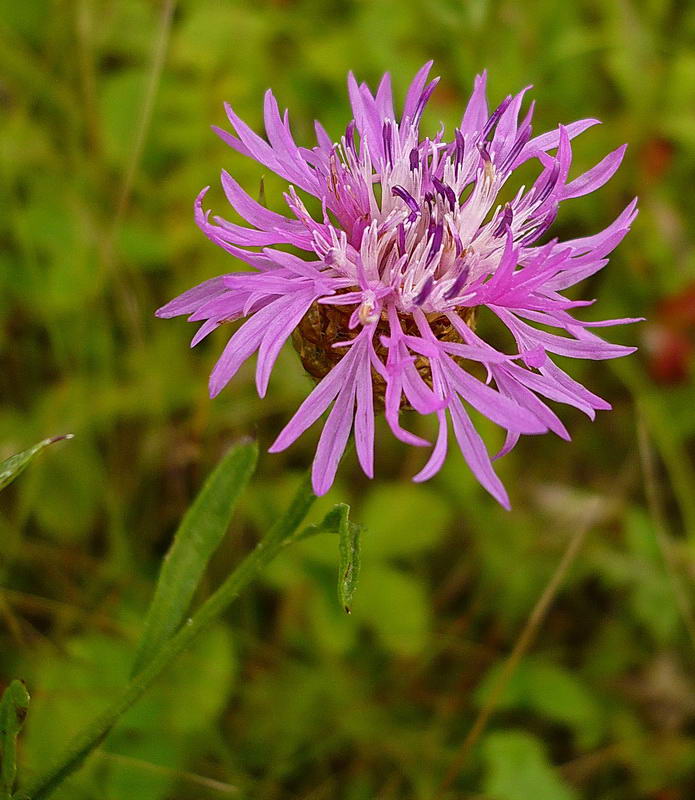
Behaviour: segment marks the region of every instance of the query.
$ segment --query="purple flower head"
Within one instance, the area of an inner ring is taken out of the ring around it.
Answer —
[[[471,406],[506,430],[506,442],[497,457],[510,452],[521,434],[552,432],[568,440],[569,432],[545,400],[561,401],[585,412],[590,418],[610,405],[575,381],[551,360],[553,354],[585,359],[608,359],[632,353],[635,348],[609,344],[590,329],[634,321],[625,319],[589,323],[575,319],[571,312],[591,302],[569,300],[560,292],[601,269],[636,217],[636,200],[596,236],[538,243],[553,223],[560,201],[582,196],[602,186],[618,168],[626,147],[620,147],[579,177],[568,181],[572,139],[598,121],[586,118],[533,138],[531,128],[532,106],[520,121],[523,91],[488,110],[485,73],[476,78],[473,93],[450,142],[441,130],[434,138],[420,137],[419,120],[438,79],[428,81],[430,62],[418,72],[408,90],[401,117],[395,115],[389,74],[384,76],[375,93],[349,75],[348,88],[354,116],[340,141],[334,144],[318,122],[316,147],[298,147],[271,91],[265,93],[265,139],[256,134],[227,106],[234,133],[216,129],[225,143],[288,180],[287,217],[269,210],[251,198],[226,171],[221,182],[230,204],[252,227],[236,224],[203,210],[204,189],[195,203],[195,220],[209,239],[254,269],[213,278],[183,294],[156,312],[163,318],[184,314],[202,323],[193,345],[224,322],[247,318],[231,337],[210,378],[210,395],[217,396],[249,356],[257,352],[256,381],[260,397],[265,395],[274,361],[290,336],[305,367],[317,384],[269,449],[274,453],[288,447],[330,407],[313,464],[313,486],[318,495],[329,489],[352,430],[361,467],[372,478],[375,412],[382,409],[394,436],[408,444],[427,447],[429,443],[401,426],[401,410],[436,416],[439,431],[428,461],[413,480],[424,481],[439,471],[447,451],[450,421],[463,456],[482,485],[506,508],[510,502],[468,413]],[[476,320],[483,309],[514,338],[512,353],[497,349],[476,334]],[[520,187],[511,201],[502,204],[497,197],[517,167],[531,159],[539,164],[539,175],[530,187]],[[315,219],[308,211],[299,192],[319,198],[322,211]],[[302,256],[286,252],[289,244]]]

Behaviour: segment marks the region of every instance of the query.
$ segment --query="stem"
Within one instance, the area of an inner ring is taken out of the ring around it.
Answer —
[[[680,576],[678,558],[666,518],[660,493],[655,455],[652,449],[644,417],[640,416],[638,420],[638,444],[648,508],[655,534],[656,541],[662,555],[667,573],[683,623],[695,649],[695,616],[689,596],[682,583]]]
[[[22,796],[29,800],[41,800],[48,797],[64,779],[76,770],[90,753],[100,744],[124,712],[133,705],[176,656],[185,649],[204,628],[222,614],[246,587],[292,538],[296,530],[316,498],[312,491],[310,481],[307,477],[299,487],[289,508],[225,581],[131,681],[112,705],[94,720],[89,726],[76,736],[61,758],[46,772],[33,781]]]
[[[627,359],[617,359],[623,363],[614,363],[610,365],[623,381],[631,393],[640,412],[640,417],[649,434],[669,476],[671,489],[678,504],[687,537],[691,543],[695,540],[695,493],[691,490],[695,482],[695,470],[690,456],[681,437],[677,435],[658,394],[638,364]]]
[[[119,310],[136,346],[143,350],[145,341],[141,310],[138,306],[137,293],[141,287],[139,273],[128,265],[127,260],[117,266],[117,237],[126,213],[151,124],[155,103],[168,48],[174,14],[178,0],[162,0],[157,31],[153,47],[150,66],[132,146],[117,197],[113,218],[101,241],[100,254],[102,266],[106,275],[113,280],[115,288],[120,296]]]
[[[142,156],[153,113],[155,101],[166,56],[173,18],[177,0],[163,0],[160,14],[159,27],[152,54],[152,61],[147,81],[132,149],[130,153],[124,177],[120,189],[111,231],[111,245],[126,211],[135,180],[136,173]]]
[[[585,520],[577,528],[572,536],[554,573],[533,608],[512,650],[493,685],[489,694],[451,764],[439,788],[440,795],[450,788],[467,762],[468,757],[487,725],[516,669],[535,639],[536,635],[559,591],[567,573],[574,562],[589,531],[599,515],[598,503],[587,511]]]

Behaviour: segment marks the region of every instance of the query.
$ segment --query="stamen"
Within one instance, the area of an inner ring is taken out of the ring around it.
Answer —
[[[554,163],[552,168],[544,185],[538,189],[538,197],[533,199],[537,205],[542,205],[555,187],[559,176],[560,164],[557,160]]]
[[[556,205],[544,218],[538,227],[537,227],[519,241],[520,246],[526,246],[532,243],[542,236],[549,228],[553,224],[558,212],[558,208]]]
[[[385,121],[382,130],[382,135],[386,160],[389,166],[393,166],[392,133],[390,123]]]
[[[425,266],[427,267],[432,261],[442,245],[443,237],[443,223],[438,223],[434,228],[430,250],[426,260]]]
[[[495,179],[495,169],[492,162],[492,159],[486,144],[478,142],[476,146],[483,162],[484,176],[490,184]]]
[[[416,216],[420,214],[420,207],[415,199],[405,188],[397,184],[396,186],[392,187],[392,195],[400,197],[408,206]]]
[[[456,205],[456,196],[452,188],[444,183],[436,177],[432,177],[432,182],[435,187],[442,197],[448,201],[451,211],[454,212]]]
[[[417,125],[424,110],[424,108],[439,81],[439,77],[437,77],[428,84],[423,91],[419,99],[414,116],[413,123]]]
[[[532,131],[531,124],[527,122],[527,125],[518,133],[515,141],[511,149],[500,166],[500,169],[503,173],[512,167],[514,162],[530,139]]]
[[[346,143],[348,147],[357,159],[357,153],[354,135],[356,128],[356,123],[354,119],[347,124],[345,133],[345,137]]]
[[[431,293],[434,285],[434,280],[432,276],[428,276],[425,281],[424,285],[414,300],[414,305],[420,306],[424,303]]]
[[[493,236],[497,237],[503,234],[511,225],[513,217],[513,211],[510,205],[506,204],[503,211],[500,222],[496,229],[493,232]]]
[[[485,140],[492,129],[499,120],[502,115],[512,101],[512,96],[508,95],[505,99],[490,116],[482,130],[480,136],[481,140]]]
[[[445,293],[443,297],[445,300],[449,300],[458,295],[468,279],[470,270],[468,266],[464,266],[461,272],[457,277],[449,289]]]
[[[492,163],[492,159],[486,144],[479,141],[476,145],[484,165],[484,174],[486,179],[490,182],[494,181],[495,173],[495,169]]]
[[[465,141],[463,135],[459,129],[455,129],[454,133],[455,137],[455,157],[454,162],[456,167],[459,168],[463,161],[465,153]]]

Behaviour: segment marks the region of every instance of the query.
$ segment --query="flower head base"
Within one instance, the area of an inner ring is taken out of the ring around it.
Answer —
[[[350,327],[351,311],[344,306],[337,306],[314,302],[292,334],[292,341],[308,374],[317,381],[323,378],[344,355],[344,348],[335,346],[336,342],[348,341],[359,335],[358,330]],[[382,312],[363,324],[377,323],[373,339],[374,352],[384,364],[388,359],[388,336],[390,332],[388,318]],[[449,320],[448,316],[436,313],[428,315],[428,321],[439,341],[462,341],[456,329]],[[387,382],[377,370],[372,372],[372,385],[375,407],[379,410],[384,410]],[[428,359],[419,355],[413,362],[427,384],[432,387],[432,377]],[[405,330],[417,335],[417,329],[411,315],[400,314],[400,323]],[[465,308],[458,311],[464,323],[472,327],[476,313],[474,308]],[[400,401],[400,409],[413,409],[403,395]]]
[[[425,65],[411,83],[400,119],[395,116],[388,73],[374,94],[350,75],[348,85],[354,117],[338,144],[316,123],[317,146],[309,149],[297,146],[270,90],[264,99],[267,141],[256,134],[227,106],[227,114],[236,134],[215,129],[232,148],[270,168],[292,184],[285,195],[289,217],[270,211],[251,198],[227,172],[221,182],[230,203],[253,227],[242,226],[202,211],[203,190],[195,203],[196,221],[211,240],[255,269],[212,279],[179,296],[157,312],[164,318],[188,313],[190,320],[202,322],[193,345],[224,322],[250,317],[231,337],[210,378],[210,395],[217,395],[247,358],[257,351],[256,381],[259,394],[264,397],[275,358],[290,336],[316,386],[270,448],[273,453],[289,446],[332,405],[319,441],[312,473],[317,495],[329,490],[352,429],[362,470],[373,476],[374,414],[381,407],[396,438],[421,447],[430,444],[401,426],[401,409],[436,415],[440,428],[431,455],[414,480],[423,481],[437,473],[446,456],[449,418],[459,447],[481,484],[507,508],[508,498],[466,408],[471,406],[508,431],[500,456],[513,448],[520,435],[551,431],[568,440],[570,435],[545,399],[571,404],[593,418],[596,410],[611,406],[573,380],[550,359],[551,354],[603,360],[632,353],[634,348],[611,345],[589,329],[636,320],[626,319],[587,323],[575,319],[569,312],[592,302],[567,300],[560,292],[601,269],[637,214],[635,200],[601,234],[572,240],[539,242],[554,221],[560,201],[589,193],[604,184],[619,167],[625,148],[621,146],[584,174],[568,182],[572,138],[598,122],[588,118],[532,138],[532,108],[519,120],[525,89],[488,112],[484,74],[476,78],[474,90],[453,140],[445,141],[443,128],[434,138],[419,138],[420,118],[438,79],[427,82],[431,64]],[[474,320],[483,306],[514,336],[515,352],[500,352],[476,334]],[[539,163],[539,175],[530,187],[519,187],[512,200],[502,205],[497,197],[518,166],[532,159]],[[310,215],[296,189],[319,198],[323,210],[317,220]],[[560,329],[564,335],[536,328],[533,323]],[[304,257],[276,248],[292,244]]]

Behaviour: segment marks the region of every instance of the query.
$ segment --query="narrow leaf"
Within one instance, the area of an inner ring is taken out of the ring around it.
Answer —
[[[339,600],[347,614],[351,613],[352,600],[358,583],[360,568],[360,537],[364,527],[349,521],[346,514],[339,531],[339,569],[338,592]]]
[[[340,603],[347,613],[351,613],[351,603],[358,583],[360,567],[360,537],[365,527],[349,520],[350,505],[341,503],[331,509],[320,523],[307,526],[294,538],[294,542],[319,533],[334,533],[339,535],[339,562],[338,595]]]
[[[42,450],[49,445],[56,442],[73,438],[73,434],[66,434],[42,440],[30,448],[8,458],[0,463],[0,491],[14,481],[17,476],[24,470],[35,456]]]
[[[23,683],[19,680],[14,680],[6,689],[0,701],[0,788],[3,792],[0,796],[10,798],[11,796],[16,776],[16,739],[25,720],[29,703],[29,695]]]
[[[247,484],[255,468],[258,452],[257,443],[246,441],[232,447],[207,479],[203,487],[183,518],[162,566],[152,602],[146,617],[142,638],[134,661],[133,674],[138,674],[178,628],[189,608],[193,596],[210,558],[227,531],[236,502]]]

